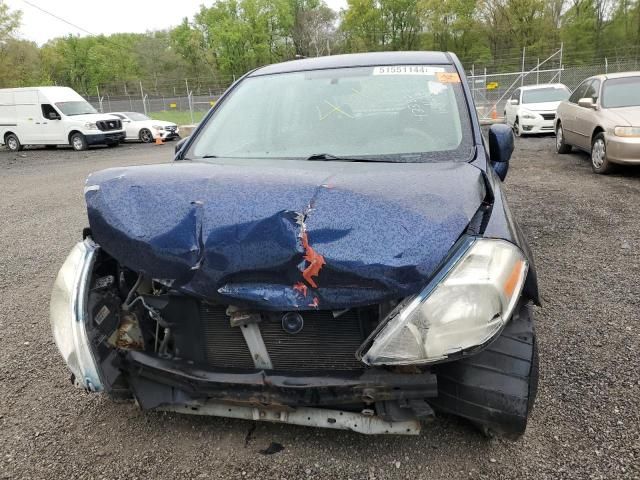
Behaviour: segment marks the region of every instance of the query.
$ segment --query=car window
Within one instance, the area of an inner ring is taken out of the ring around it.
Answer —
[[[147,121],[151,118],[143,114],[135,112],[128,112],[127,115],[131,120],[136,121]]]
[[[41,107],[43,117],[47,119],[50,119],[50,113],[55,113],[56,117],[60,117],[58,113],[52,105],[48,104],[42,104]]]
[[[631,77],[611,79],[605,81],[603,87],[601,103],[603,107],[608,108],[628,107],[635,106],[640,106],[640,76]]]
[[[472,153],[473,135],[461,81],[453,66],[412,65],[408,66],[382,66],[343,68],[286,73],[249,77],[242,81],[221,104],[204,126],[185,157],[191,158],[218,157],[264,159],[304,159],[317,154],[326,154],[347,159],[351,157],[383,161],[408,162],[451,160],[469,161]]]
[[[577,104],[580,98],[584,98],[584,94],[586,91],[588,87],[591,82],[591,80],[586,80],[576,88],[569,98],[569,102]]]
[[[534,103],[557,102],[566,100],[569,96],[569,91],[563,87],[546,87],[544,88],[539,88],[523,91],[522,102],[524,104]]]
[[[596,79],[591,82],[588,85],[585,92],[581,98],[591,98],[594,102],[594,104],[597,100],[600,83],[600,81]]]

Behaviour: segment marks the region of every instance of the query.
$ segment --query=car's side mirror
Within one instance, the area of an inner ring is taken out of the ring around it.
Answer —
[[[131,123],[131,121],[126,119],[124,119],[123,118],[122,123],[126,124]]]
[[[185,137],[181,139],[175,144],[175,153],[177,154],[181,149],[188,139],[190,137]]]
[[[592,98],[582,98],[578,100],[578,104],[580,107],[594,109],[596,108],[596,104]]]
[[[51,120],[59,120],[61,119],[60,115],[59,115],[55,112],[49,112],[48,115],[48,119]]]
[[[510,99],[509,102],[512,105],[519,105],[519,100],[517,99]]]
[[[514,139],[511,127],[503,124],[495,124],[490,127],[488,135],[489,143],[489,151],[492,167],[500,179],[504,181],[507,175],[509,165],[509,161],[514,149]]]

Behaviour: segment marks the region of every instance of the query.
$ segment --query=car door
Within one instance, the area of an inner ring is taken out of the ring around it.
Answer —
[[[68,143],[65,133],[64,123],[62,122],[60,112],[57,111],[54,106],[48,103],[40,103],[40,116],[35,123],[38,130],[38,138],[46,144],[64,144]],[[51,117],[55,114],[55,118]]]
[[[595,109],[577,106],[576,126],[579,142],[578,146],[585,149],[591,149],[591,136],[594,129],[597,125],[598,119],[597,120],[598,113]],[[598,100],[601,82],[599,79],[593,79],[588,85],[581,98],[591,98],[596,105]]]
[[[514,124],[515,120],[516,113],[519,106],[520,100],[520,94],[521,90],[517,88],[508,100],[505,109],[506,114],[505,123],[512,125]],[[514,105],[511,103],[513,100],[517,100],[518,104]]]
[[[587,79],[580,84],[573,92],[566,103],[563,107],[560,113],[560,120],[562,123],[564,136],[566,143],[573,145],[578,145],[580,140],[578,135],[577,118],[579,106],[578,105],[578,101],[586,91],[592,79]]]

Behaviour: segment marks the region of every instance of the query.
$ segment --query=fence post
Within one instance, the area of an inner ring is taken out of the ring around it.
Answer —
[[[192,100],[191,93],[189,89],[188,79],[185,79],[186,89],[187,93],[187,97],[190,114],[191,124],[194,124],[194,120],[192,104]]]
[[[562,61],[563,63],[563,42],[561,42],[559,57],[559,63],[560,63],[559,67],[558,78],[558,82],[561,83],[562,70],[563,66]]]
[[[143,106],[144,114],[147,115],[147,108],[145,99],[145,95],[143,89],[142,83],[141,81],[139,82],[142,101]]]
[[[609,58],[605,57],[605,74],[609,73],[608,72],[608,59]]]
[[[524,80],[525,64],[525,55],[526,47],[523,47],[522,56],[522,62],[521,75],[521,86],[525,85],[524,84]]]
[[[100,112],[103,113],[104,113],[103,108],[102,98],[100,95],[99,87],[96,85],[97,94],[98,98]]]
[[[536,85],[539,85],[539,72],[540,60],[538,56],[537,60],[536,75]]]

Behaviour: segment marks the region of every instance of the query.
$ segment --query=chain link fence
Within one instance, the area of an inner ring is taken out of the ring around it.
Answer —
[[[611,63],[607,60],[597,64],[569,66],[556,62],[539,63],[527,70],[507,73],[493,73],[471,74],[467,76],[467,81],[471,90],[481,120],[501,120],[504,115],[506,103],[515,90],[521,86],[538,85],[548,83],[562,83],[572,90],[576,88],[583,80],[593,75],[632,71],[640,71],[640,59],[617,60]]]
[[[85,93],[84,97],[99,111],[104,113],[126,111],[144,113],[155,118],[172,120],[178,123],[197,123],[214,104],[223,92],[235,81],[235,77],[218,77],[211,79],[186,79],[159,83],[157,79],[150,81],[140,81],[106,85],[97,88],[95,93]],[[610,62],[606,59],[598,64],[566,66],[562,62],[562,50],[560,49],[546,59],[527,65],[523,54],[522,71],[502,73],[490,73],[473,65],[467,78],[480,118],[486,121],[499,120],[503,117],[506,103],[514,91],[521,86],[551,83],[564,83],[571,91],[585,78],[599,74],[640,70],[640,58],[620,59]]]

